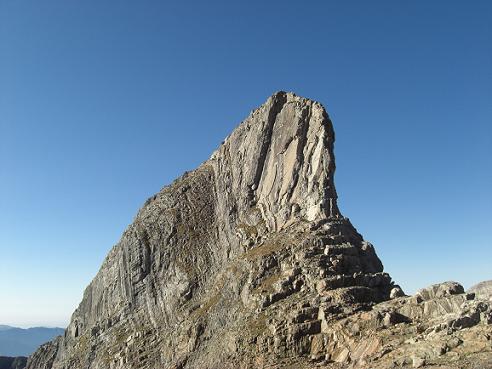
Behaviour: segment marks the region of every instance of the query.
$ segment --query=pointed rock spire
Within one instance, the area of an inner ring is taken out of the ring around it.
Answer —
[[[256,204],[260,210],[271,230],[278,230],[296,220],[317,221],[325,219],[341,217],[337,204],[337,196],[333,180],[335,168],[333,146],[335,137],[332,124],[324,108],[320,103],[285,92],[277,92],[240,124],[212,156],[218,180],[219,192],[230,193],[236,203],[239,213]]]

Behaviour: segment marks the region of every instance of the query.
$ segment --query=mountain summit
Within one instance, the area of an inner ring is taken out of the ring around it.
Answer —
[[[404,320],[396,310],[373,310],[377,303],[404,295],[400,288],[393,284],[372,247],[340,213],[333,179],[335,168],[333,146],[335,137],[331,121],[320,103],[288,93],[278,91],[240,124],[207,161],[195,170],[187,173],[146,201],[118,243],[109,253],[97,275],[84,292],[83,300],[74,313],[64,336],[42,347],[29,359],[28,369],[129,368],[211,368],[306,367],[319,364],[361,362],[383,351],[382,338],[363,338],[362,328],[390,326]],[[365,319],[352,321],[358,314],[368,314]]]

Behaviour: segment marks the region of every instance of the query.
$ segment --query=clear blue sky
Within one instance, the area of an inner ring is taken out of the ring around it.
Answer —
[[[431,283],[453,279],[467,286],[492,277],[492,25],[492,1],[181,1],[132,1],[0,0],[0,324],[64,326],[109,249],[114,245],[145,199],[182,173],[204,161],[234,127],[276,90],[287,90],[323,102],[333,120],[336,132],[337,186],[341,210],[374,245],[388,272],[410,293]]]

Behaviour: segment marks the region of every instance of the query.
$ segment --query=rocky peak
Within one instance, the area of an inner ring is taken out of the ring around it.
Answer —
[[[374,249],[339,212],[333,178],[335,167],[333,151],[334,133],[328,115],[319,103],[286,92],[277,92],[240,124],[209,159],[195,170],[184,175],[147,200],[116,246],[110,251],[101,268],[88,287],[64,335],[41,347],[29,359],[27,369],[71,369],[240,368],[362,368],[421,367],[477,368],[491,366],[492,313],[490,303],[490,282],[478,285],[467,294],[457,282],[446,282],[420,290],[415,296],[407,297],[383,270],[383,266]]]
[[[395,288],[373,248],[339,212],[333,179],[335,167],[333,150],[334,134],[331,122],[321,104],[289,93],[277,92],[250,114],[200,167],[184,175],[147,200],[118,243],[109,253],[98,273],[87,288],[64,336],[40,348],[29,360],[28,369],[131,368],[245,368],[269,366],[289,357],[306,358],[311,355],[336,360],[343,351],[333,339],[333,325],[336,321],[387,299]]]
[[[219,191],[230,192],[240,218],[251,206],[258,206],[270,230],[278,230],[296,220],[317,221],[341,217],[337,205],[337,196],[333,180],[335,165],[333,150],[334,134],[332,124],[324,108],[320,103],[297,96],[293,93],[277,92],[240,124],[213,155],[211,159],[216,173],[220,173]]]

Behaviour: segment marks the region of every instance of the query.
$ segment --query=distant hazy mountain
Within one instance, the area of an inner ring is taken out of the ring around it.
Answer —
[[[25,368],[27,362],[27,358],[25,357],[6,357],[0,356],[0,369],[21,369]]]
[[[0,325],[0,356],[28,356],[32,353],[42,344],[53,339],[56,336],[63,334],[64,330],[60,328],[50,328],[38,327],[26,329],[17,328],[4,325]]]

